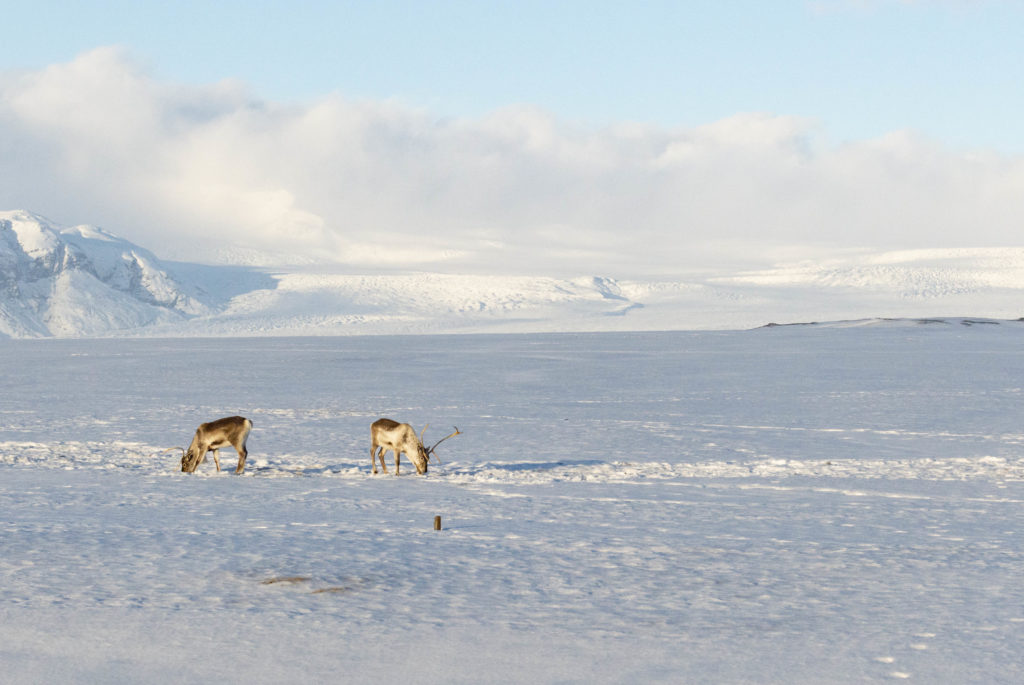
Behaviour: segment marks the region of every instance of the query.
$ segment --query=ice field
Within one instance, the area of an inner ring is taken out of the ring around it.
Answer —
[[[6,683],[584,682],[747,683],[1018,683],[1024,672],[1024,322],[944,322],[842,327],[805,326],[712,332],[214,339],[0,340],[0,661]],[[462,430],[437,450],[444,464],[419,477],[406,459],[400,477],[369,474],[369,424],[382,415],[427,428],[426,442]],[[182,474],[171,446],[186,445],[199,422],[239,413],[254,421],[245,473],[236,477],[234,450],[221,450],[221,474],[210,459],[196,474]]]

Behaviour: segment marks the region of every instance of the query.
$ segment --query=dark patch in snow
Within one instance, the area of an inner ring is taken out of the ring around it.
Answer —
[[[628,312],[639,309],[641,309],[645,306],[641,303],[632,303],[627,306],[621,309],[614,311],[605,313],[606,316],[625,316]]]
[[[907,325],[905,326],[933,325],[948,326],[958,323],[964,326],[984,325],[993,326],[999,326],[1002,321],[986,318],[937,317],[923,318],[889,318],[882,317],[878,318],[847,320],[841,320],[826,322],[807,322],[781,323],[771,322],[758,328],[764,329],[790,327],[818,327],[827,328],[850,327],[894,326]],[[1024,321],[1023,318],[1016,321]]]
[[[265,585],[277,584],[281,583],[292,584],[311,581],[311,577],[301,576],[289,576],[287,577],[274,577],[263,580],[260,584]]]
[[[758,328],[770,328],[785,327],[808,326],[813,326],[819,324],[816,322],[802,322],[782,323],[770,322]]]

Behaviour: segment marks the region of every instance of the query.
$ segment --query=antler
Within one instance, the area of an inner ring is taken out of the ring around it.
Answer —
[[[441,461],[434,452],[437,446],[442,442],[461,433],[457,427],[454,427],[455,431],[437,442],[434,445],[427,449],[428,458],[432,456],[437,459],[438,463],[441,464]]]
[[[186,451],[184,447],[173,447],[166,449],[159,453],[161,456],[170,452],[177,450],[181,450],[182,456],[182,460],[183,464],[186,456]]]

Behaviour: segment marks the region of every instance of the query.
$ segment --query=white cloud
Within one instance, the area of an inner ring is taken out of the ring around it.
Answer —
[[[94,222],[164,254],[202,260],[205,247],[244,246],[248,249],[368,265],[429,265],[433,268],[629,273],[692,268],[731,258],[754,262],[804,246],[897,248],[974,247],[1016,244],[1024,209],[1024,161],[995,154],[952,150],[907,132],[840,146],[830,145],[815,122],[788,116],[741,114],[686,131],[627,124],[599,131],[581,128],[529,107],[508,108],[478,119],[445,119],[393,102],[351,101],[335,95],[304,106],[261,102],[239,84],[228,82],[198,87],[161,82],[118,49],[103,48],[40,71],[3,75],[0,84],[0,208],[24,207],[64,222]]]

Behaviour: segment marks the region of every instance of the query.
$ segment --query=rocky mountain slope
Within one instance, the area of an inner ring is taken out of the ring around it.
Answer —
[[[0,335],[11,337],[57,336],[66,337],[98,335],[160,324],[173,324],[208,313],[211,309],[199,299],[199,293],[177,281],[166,266],[150,252],[97,228],[86,226],[61,228],[40,216],[23,211],[0,212]]]

